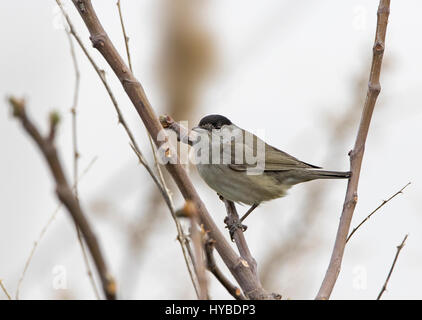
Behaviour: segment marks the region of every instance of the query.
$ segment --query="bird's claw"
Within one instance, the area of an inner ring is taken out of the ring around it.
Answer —
[[[242,224],[239,220],[234,221],[230,221],[231,219],[230,220],[227,216],[224,221],[224,222],[226,225],[226,227],[229,231],[231,241],[234,241],[234,233],[239,229],[243,232],[245,232],[246,231],[248,227],[247,226]]]

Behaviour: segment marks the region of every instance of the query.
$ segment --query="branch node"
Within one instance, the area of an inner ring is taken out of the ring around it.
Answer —
[[[355,207],[357,203],[358,199],[358,194],[355,192],[352,197],[352,198],[348,200],[345,204],[346,207],[349,208]]]
[[[110,296],[115,296],[117,291],[117,286],[116,282],[114,278],[110,273],[106,274],[106,279],[107,283],[106,288],[107,291]]]
[[[158,117],[161,124],[164,129],[169,128],[174,122],[174,121],[170,116],[166,115],[162,115]]]
[[[98,33],[94,35],[89,36],[94,48],[98,49],[104,47],[106,39],[106,35],[103,33]]]
[[[374,95],[378,95],[380,93],[381,89],[380,83],[379,82],[375,83],[372,83],[371,80],[368,84],[368,90],[374,94]]]
[[[49,137],[48,137],[50,141],[53,141],[55,137],[57,127],[60,121],[60,116],[59,112],[54,110],[50,112],[49,117],[50,128]]]
[[[379,6],[377,13],[378,15],[385,14],[389,14],[390,12],[390,7],[388,6]]]
[[[85,13],[86,11],[85,3],[84,0],[78,0],[76,4],[78,8],[81,13]]]
[[[123,85],[128,84],[133,85],[137,85],[139,84],[137,80],[134,80],[126,78],[123,78],[120,80]],[[122,68],[122,72],[125,73],[128,71],[123,69]]]
[[[14,117],[21,117],[25,112],[25,99],[23,98],[17,98],[13,96],[8,97],[8,101],[12,107],[12,113]]]
[[[384,52],[385,47],[383,42],[380,41],[376,41],[373,47],[373,53],[377,55],[383,54]]]

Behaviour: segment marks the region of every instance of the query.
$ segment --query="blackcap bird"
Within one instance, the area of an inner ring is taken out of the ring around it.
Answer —
[[[317,166],[306,163],[266,143],[255,135],[235,125],[227,118],[221,115],[208,115],[201,119],[198,126],[192,129],[196,134],[193,150],[194,155],[193,159],[200,175],[205,182],[221,196],[227,200],[252,206],[241,219],[242,222],[260,203],[285,196],[288,189],[296,184],[317,179],[326,179],[349,178],[351,172],[326,171]]]

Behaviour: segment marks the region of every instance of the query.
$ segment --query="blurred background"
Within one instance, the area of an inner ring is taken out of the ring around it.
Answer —
[[[349,169],[348,152],[353,146],[365,95],[376,25],[377,0],[365,1],[201,0],[122,0],[121,5],[130,47],[134,73],[142,84],[157,114],[166,113],[193,126],[206,114],[217,113],[225,115],[238,125],[254,132],[264,129],[267,142],[303,160],[331,170]],[[29,113],[43,130],[47,130],[48,112],[54,108],[62,114],[57,143],[70,180],[73,164],[71,107],[73,103],[75,75],[62,17],[55,1],[18,0],[0,2],[0,34],[2,41],[0,60],[0,278],[13,299],[19,286],[19,299],[95,299],[72,220],[64,209],[58,211],[53,182],[41,154],[11,114],[6,98],[10,94],[25,97]],[[411,185],[374,215],[353,237],[347,245],[341,272],[332,295],[332,299],[375,299],[384,282],[399,244],[407,232],[410,236],[399,258],[383,299],[421,299],[422,240],[420,144],[422,114],[420,99],[422,61],[420,57],[421,42],[415,40],[422,27],[420,0],[392,1],[381,80],[382,90],[375,109],[367,142],[359,187],[359,199],[352,223],[353,228],[382,202],[411,181]],[[176,236],[175,225],[151,178],[137,160],[103,85],[79,47],[74,44],[81,75],[81,84],[77,108],[77,126],[80,174],[89,167],[79,183],[79,196],[98,237],[118,286],[119,297],[129,299],[196,299]],[[326,271],[334,242],[346,188],[346,181],[317,181],[293,187],[287,197],[262,205],[247,220],[246,239],[257,262],[265,288],[292,299],[309,299],[316,295]],[[119,82],[98,52],[91,47],[87,31],[71,2],[63,0],[64,6],[93,57],[105,73],[125,117],[149,163],[153,165],[153,157],[145,129]],[[125,45],[115,0],[97,1],[92,2],[110,37],[126,60]],[[197,175],[195,168],[188,168],[200,195],[220,228],[224,229],[225,206]],[[211,298],[232,298],[209,273]],[[173,185],[176,208],[184,204]],[[230,274],[217,257],[225,274]],[[8,298],[0,290],[0,299]],[[247,207],[238,207],[240,213]]]

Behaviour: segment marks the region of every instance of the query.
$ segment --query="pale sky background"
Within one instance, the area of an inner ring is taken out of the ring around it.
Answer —
[[[216,113],[224,114],[237,124],[252,131],[264,129],[267,142],[305,161],[333,170],[347,170],[349,165],[347,152],[352,148],[357,127],[353,127],[340,153],[334,153],[326,127],[344,112],[354,99],[356,79],[368,65],[374,38],[378,0],[357,1],[311,0],[291,1],[209,0],[206,19],[218,47],[219,68],[203,95],[194,117],[197,121],[205,114]],[[408,241],[400,256],[383,299],[421,299],[422,240],[420,146],[422,115],[420,98],[422,61],[420,35],[422,2],[417,0],[393,1],[386,39],[385,66],[381,75],[381,91],[368,137],[359,187],[359,199],[351,226],[357,225],[375,207],[410,181],[411,185],[365,224],[347,246],[340,275],[332,295],[332,299],[375,299],[388,273],[399,243],[408,232]],[[28,112],[42,128],[46,130],[48,111],[56,108],[63,114],[57,143],[70,178],[72,165],[70,108],[73,96],[74,76],[68,41],[60,25],[60,15],[54,1],[0,1],[0,34],[2,42],[0,56],[0,278],[13,296],[31,248],[57,206],[52,180],[40,153],[11,115],[5,97],[10,94],[27,97]],[[160,226],[148,242],[143,257],[133,267],[140,272],[131,290],[126,290],[123,267],[127,241],[122,230],[91,211],[98,199],[107,199],[113,206],[107,210],[124,222],[142,214],[142,204],[154,189],[145,170],[138,165],[124,132],[118,124],[114,109],[95,73],[77,46],[77,54],[82,76],[79,104],[78,127],[81,172],[95,156],[96,162],[80,183],[80,199],[94,227],[112,271],[120,284],[119,297],[134,299],[195,299],[178,243],[175,240],[176,230],[168,212],[161,217]],[[315,297],[326,270],[334,241],[346,188],[346,181],[319,181],[293,187],[288,197],[276,200],[262,206],[248,219],[246,237],[258,264],[270,253],[265,250],[284,238],[307,189],[329,184],[319,218],[309,227],[319,231],[308,258],[280,268],[280,274],[273,290],[293,299],[306,299]],[[85,270],[74,227],[66,211],[62,210],[50,226],[35,253],[20,290],[21,299],[94,298]],[[121,0],[129,37],[134,69],[157,113],[161,115],[164,105],[157,75],[161,2],[154,0]],[[143,125],[118,82],[100,55],[91,47],[91,52],[106,73],[124,113],[142,148],[151,160],[151,154]],[[96,0],[94,6],[110,37],[124,56],[124,46],[115,0]],[[219,226],[223,229],[224,207],[213,192],[201,180],[196,180],[199,193]],[[78,31],[89,48],[88,34],[71,2],[63,0]],[[231,298],[211,277],[212,281],[210,293],[213,298]],[[65,270],[67,290],[54,289],[55,275]],[[176,205],[181,206],[183,202],[177,198]],[[0,291],[0,299],[6,298]]]

